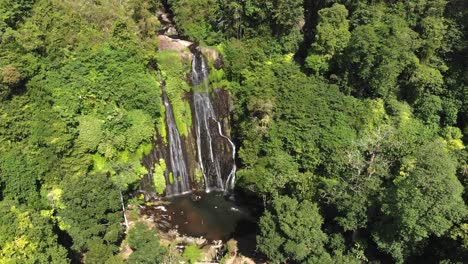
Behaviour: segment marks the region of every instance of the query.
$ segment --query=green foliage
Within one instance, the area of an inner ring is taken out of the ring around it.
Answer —
[[[87,263],[108,263],[105,261],[108,261],[113,255],[114,251],[111,247],[107,245],[102,243],[99,239],[95,239],[89,243],[89,250],[86,254],[85,258]]]
[[[158,60],[160,69],[162,70],[164,79],[166,92],[172,107],[177,128],[181,136],[187,136],[192,124],[192,117],[190,105],[186,100],[186,92],[190,91],[190,87],[183,78],[188,71],[187,64],[185,64],[179,54],[173,51],[167,50],[158,53]],[[164,134],[166,128],[160,130],[162,130]]]
[[[196,263],[196,261],[200,260],[202,253],[202,252],[198,247],[196,244],[190,244],[185,247],[182,257],[188,261],[188,262],[192,264]]]
[[[0,18],[0,37],[8,27],[12,28],[16,28],[20,22],[22,22],[26,17],[30,15],[30,11],[36,0],[21,0],[19,1],[8,0],[0,2],[0,12],[2,15]]]
[[[342,51],[347,45],[351,34],[349,31],[349,24],[347,19],[348,15],[348,11],[345,6],[338,4],[334,4],[332,7],[319,10],[318,14],[319,16],[319,22],[317,26],[317,31],[316,38],[312,46],[315,51],[333,56],[333,55]]]
[[[328,61],[336,54],[340,54],[346,47],[352,34],[349,31],[349,24],[347,19],[348,11],[345,6],[339,4],[335,4],[331,7],[322,9],[318,12],[319,22],[316,28],[315,42],[312,45],[311,54],[306,59],[306,66],[317,73],[323,72],[328,70]]]
[[[324,244],[327,239],[327,235],[320,229],[324,219],[321,217],[317,206],[309,201],[298,202],[297,200],[287,197],[277,197],[273,202],[271,211],[266,212],[260,221],[260,234],[257,238],[258,242],[258,249],[275,262],[283,262],[287,260],[291,260],[308,263],[318,263],[324,261],[331,262],[330,257],[324,248]]]
[[[192,39],[197,40],[202,40],[212,44],[216,37],[212,25],[216,23],[216,18],[212,15],[217,12],[217,8],[216,1],[212,0],[199,0],[195,1],[179,0],[171,1],[173,2],[175,13],[175,20],[178,25],[180,30],[183,35],[188,36]],[[198,10],[199,12],[194,13],[193,10]]]
[[[165,159],[159,159],[159,164],[155,164],[154,167],[153,176],[154,186],[156,191],[159,195],[163,194],[166,188],[165,174],[166,172],[166,164],[164,160]]]
[[[65,263],[70,262],[67,258],[67,250],[58,243],[57,235],[53,231],[55,222],[46,211],[40,213],[36,211],[30,211],[22,206],[16,207],[12,201],[3,201],[0,204],[0,219],[3,224],[0,227],[0,259],[0,263]]]
[[[153,121],[152,121],[150,116],[141,110],[133,110],[128,113],[128,117],[131,125],[126,131],[125,137],[126,139],[126,144],[127,148],[131,151],[135,151],[139,147],[142,142],[149,142],[152,137],[154,133]]]
[[[386,191],[382,210],[386,218],[393,220],[383,222],[380,228],[376,230],[375,234],[378,245],[385,251],[391,254],[400,263],[411,251],[415,249],[414,245],[431,235],[439,237],[449,230],[454,224],[466,216],[467,212],[462,197],[463,188],[455,175],[455,169],[453,160],[446,152],[441,142],[432,142],[418,148],[414,155],[416,161],[414,167],[410,168],[407,175],[397,177],[394,181],[394,185]],[[432,217],[424,217],[428,214]]]
[[[5,186],[2,191],[3,196],[8,197],[20,203],[27,203],[34,207],[40,202],[39,196],[37,192],[37,185],[38,179],[34,171],[34,164],[29,163],[26,156],[21,154],[20,150],[12,150],[1,157],[0,170],[2,172],[0,178],[1,183]]]
[[[416,59],[413,52],[419,47],[419,43],[417,39],[417,34],[406,25],[407,22],[398,15],[384,15],[382,19],[377,20],[371,24],[362,25],[355,28],[351,36],[347,50],[344,52],[345,62],[349,70],[349,77],[353,78],[351,82],[357,85],[356,88],[358,93],[374,96],[386,96],[391,93],[396,85],[398,78],[408,64]],[[384,12],[379,10],[376,12]]]
[[[250,182],[254,182],[258,189],[258,192],[263,193],[270,193],[275,194],[285,188],[289,184],[296,182],[298,168],[292,157],[285,153],[278,153],[269,158],[264,158],[258,161],[257,166],[250,170],[244,170],[240,176],[249,178],[243,180],[246,180]]]
[[[141,222],[137,222],[134,227],[131,228],[128,235],[128,242],[133,251],[128,260],[129,263],[155,263],[153,264],[161,263],[166,255],[167,249],[160,244],[159,237],[155,231],[156,230],[150,229],[148,230],[147,226]]]
[[[87,176],[80,178],[65,178],[62,184],[63,190],[62,201],[64,205],[63,209],[58,211],[58,216],[63,222],[64,231],[67,231],[73,239],[73,249],[78,251],[85,250],[89,250],[95,239],[101,239],[110,244],[117,242],[122,231],[120,223],[121,219],[119,190],[108,180],[106,175],[98,174],[91,177]]]
[[[155,125],[160,118],[159,101],[160,90],[158,84],[147,68],[149,60],[154,59],[155,47],[153,25],[156,18],[150,14],[148,2],[142,3],[133,22],[126,9],[137,8],[134,4],[124,5],[111,1],[35,1],[24,0],[20,1],[1,1],[0,8],[0,137],[0,206],[4,212],[2,223],[10,222],[14,232],[2,230],[0,262],[67,263],[67,255],[79,263],[78,255],[90,263],[103,263],[118,251],[118,244],[122,239],[120,195],[132,187],[148,171],[141,164],[142,157],[151,151]],[[7,210],[18,208],[22,213],[20,223]],[[72,245],[66,242],[66,249],[58,244],[57,237],[72,241]]]
[[[103,123],[104,122],[93,116],[83,116],[78,119],[80,123],[78,127],[79,133],[78,142],[87,150],[91,151],[91,152],[95,151],[98,145],[102,141],[104,134],[103,136],[102,126]]]

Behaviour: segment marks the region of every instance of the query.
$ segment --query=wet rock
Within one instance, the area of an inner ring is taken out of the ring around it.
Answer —
[[[163,206],[162,205],[160,206],[155,207],[156,210],[160,210],[164,212],[165,212],[168,210]]]
[[[204,238],[202,237],[204,236],[197,238],[195,240],[196,245],[200,247],[201,246],[203,245],[208,241]]]
[[[212,48],[202,47],[200,47],[200,49],[203,54],[207,58],[215,62],[215,64],[214,66],[218,69],[222,68],[223,62],[220,53],[216,50]]]
[[[182,52],[189,52],[190,54],[189,48],[193,43],[191,42],[179,39],[174,39],[164,35],[158,35],[159,45],[159,50],[172,50]]]
[[[192,194],[191,197],[192,202],[193,201],[197,201],[201,200],[202,197],[200,195]]]
[[[168,236],[172,238],[176,238],[179,237],[179,232],[175,229],[170,229],[168,232]]]

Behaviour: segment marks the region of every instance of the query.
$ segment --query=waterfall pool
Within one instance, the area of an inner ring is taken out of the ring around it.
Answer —
[[[183,195],[170,198],[171,203],[166,206],[166,210],[167,215],[171,216],[171,223],[173,227],[178,226],[177,230],[181,233],[189,236],[198,237],[202,236],[209,240],[226,240],[237,235],[241,235],[249,231],[249,226],[256,228],[256,220],[249,212],[248,208],[237,205],[231,200],[225,197],[222,192],[212,192],[208,193],[202,193],[196,196],[201,197],[197,199],[194,194]]]
[[[180,235],[184,235],[192,237],[203,237],[209,241],[218,240],[226,241],[232,238],[238,241],[239,251],[244,255],[251,255],[255,249],[255,238],[258,226],[258,219],[248,206],[239,203],[225,196],[223,192],[213,192],[207,193],[194,193],[177,196],[165,199],[168,203],[163,206],[146,207],[145,214],[159,215],[155,220],[160,230],[166,232],[172,229],[176,229]]]

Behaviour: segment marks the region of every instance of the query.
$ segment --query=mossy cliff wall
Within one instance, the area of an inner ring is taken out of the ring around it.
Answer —
[[[189,177],[191,190],[201,190],[205,188],[204,178],[198,162],[197,153],[197,144],[195,128],[195,116],[193,112],[193,91],[197,87],[191,87],[189,79],[192,68],[191,66],[193,55],[189,48],[194,48],[193,43],[184,40],[174,39],[162,35],[158,37],[160,43],[157,61],[159,80],[167,93],[174,115],[175,122],[181,138],[183,154]],[[157,128],[153,143],[153,150],[144,159],[143,164],[148,168],[149,174],[142,179],[140,190],[146,194],[147,198],[164,195],[163,178],[167,186],[180,179],[172,175],[172,166],[170,161],[169,144],[167,137],[167,121],[163,111],[160,124]],[[226,85],[222,68],[222,58],[216,50],[209,48],[199,48],[207,59],[210,70],[209,80],[210,84],[210,96],[217,120],[220,121],[223,133],[229,136],[230,128],[230,119],[231,101],[229,92],[225,89]],[[221,170],[223,175],[229,173],[232,162],[229,146],[225,140],[214,137],[214,151],[221,153]],[[162,100],[160,97],[154,100]]]

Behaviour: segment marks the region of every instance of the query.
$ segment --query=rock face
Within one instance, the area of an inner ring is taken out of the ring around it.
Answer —
[[[157,12],[157,16],[162,26],[162,30],[158,33],[165,35],[172,36],[178,36],[178,34],[175,23],[173,22],[172,13],[163,8]]]
[[[194,44],[193,43],[185,40],[177,39],[172,38],[165,35],[158,35],[159,46],[159,50],[172,50],[180,52],[189,52],[190,54],[189,47]]]
[[[176,38],[174,38],[164,35],[158,35],[159,46],[159,50],[163,51],[166,50],[171,50],[176,51],[180,54],[182,58],[193,60],[193,55],[190,49],[196,45],[192,42]],[[199,47],[200,50],[207,59],[214,61],[215,68],[219,69],[223,67],[223,61],[221,56],[219,52],[214,49],[205,47]]]
[[[218,190],[225,191],[233,188],[236,167],[234,162],[235,154],[235,144],[229,139],[231,99],[228,92],[222,89],[211,91],[208,82],[209,67],[206,58],[215,61],[214,65],[222,66],[222,59],[218,52],[209,48],[200,48],[191,42],[159,34],[159,49],[176,51],[182,61],[191,62],[192,66],[191,73],[187,72],[187,76],[180,76],[181,81],[185,79],[194,87],[193,91],[187,92],[184,100],[190,104],[192,115],[192,126],[187,135],[181,136],[177,129],[173,115],[172,103],[168,99],[165,93],[163,80],[159,78],[163,91],[162,104],[165,108],[165,119],[166,135],[156,134],[152,152],[144,158],[143,164],[148,168],[149,174],[141,180],[140,191],[145,193],[147,199],[155,198],[154,178],[162,176],[152,174],[162,172],[155,169],[157,163],[163,171],[166,183],[165,196],[177,195],[195,190]],[[165,165],[161,167],[160,160],[164,160]]]
[[[173,20],[173,15],[170,10],[163,7],[157,14],[162,26],[158,39],[160,51],[170,50],[175,52],[185,64],[191,63],[191,72],[187,72],[187,76],[180,76],[181,81],[185,79],[193,87],[192,91],[186,93],[184,100],[190,104],[192,116],[192,125],[187,135],[182,135],[178,132],[173,112],[173,105],[166,94],[164,80],[159,75],[159,80],[163,91],[162,96],[162,104],[165,109],[165,127],[166,133],[157,133],[153,142],[153,151],[143,159],[143,163],[150,173],[141,180],[140,191],[144,193],[147,199],[155,198],[155,178],[160,186],[163,176],[166,183],[165,195],[170,196],[197,190],[224,190],[232,188],[235,178],[235,145],[230,139],[227,131],[230,131],[229,120],[231,106],[229,93],[223,90],[211,91],[208,83],[209,65],[211,61],[216,69],[222,68],[223,64],[221,56],[216,50],[209,48],[202,48],[191,42],[180,38],[177,33],[177,27]]]
[[[195,87],[193,94],[192,106],[195,123],[194,129],[196,133],[198,163],[205,181],[205,190],[208,192],[212,190],[219,190],[226,191],[232,189],[235,178],[236,167],[234,162],[236,150],[235,145],[225,133],[226,129],[223,129],[222,119],[219,118],[222,108],[227,106],[222,104],[223,100],[219,100],[221,104],[219,108],[214,108],[215,97],[212,96],[208,82],[209,69],[205,57],[199,49],[191,48],[194,55],[192,62],[191,84]]]
[[[222,68],[223,66],[223,61],[221,56],[219,52],[214,49],[205,47],[200,47],[200,49],[204,56],[208,59],[214,61],[214,67],[218,69]]]

